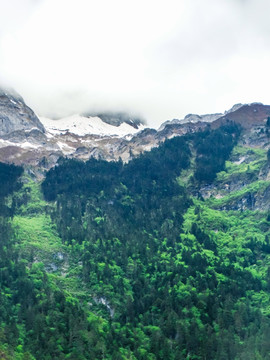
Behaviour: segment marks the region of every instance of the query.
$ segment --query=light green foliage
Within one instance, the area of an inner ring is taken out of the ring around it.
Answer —
[[[26,177],[23,178],[24,184],[20,191],[16,193],[13,197],[13,201],[15,201],[17,206],[17,213],[21,215],[28,216],[35,216],[38,214],[44,214],[51,206],[43,198],[40,187],[40,182],[36,182]]]
[[[47,175],[44,189],[50,202],[44,201],[39,184],[29,181],[10,199],[10,208],[14,203],[15,214],[12,225],[15,232],[14,247],[18,257],[9,254],[9,245],[6,241],[2,250],[0,273],[5,282],[0,294],[3,327],[17,339],[8,338],[7,331],[0,331],[0,342],[3,346],[6,359],[32,359],[31,351],[38,359],[47,360],[53,358],[63,360],[110,359],[157,360],[200,359],[219,360],[268,359],[268,344],[270,305],[270,231],[269,214],[262,211],[227,211],[222,209],[250,194],[263,193],[270,183],[258,179],[258,173],[266,164],[265,150],[235,147],[229,159],[234,140],[228,132],[224,135],[220,129],[216,134],[208,129],[206,133],[188,136],[186,140],[176,139],[126,165],[93,160],[86,163],[65,160]],[[211,198],[203,201],[200,192],[202,186],[212,187],[213,193],[222,194],[222,199]],[[223,188],[227,181],[232,183],[242,179],[248,186],[226,193]],[[209,153],[209,147],[214,142],[218,151]],[[10,312],[11,326],[4,313],[5,308]],[[5,262],[8,253],[11,261]],[[216,175],[220,169],[226,170]]]
[[[194,199],[195,205],[189,209],[185,216],[185,221],[183,227],[186,231],[190,231],[192,222],[194,222],[195,209],[200,212],[196,222],[199,227],[205,230],[218,246],[220,256],[229,264],[232,262],[228,259],[234,258],[234,266],[240,269],[244,269],[249,271],[253,278],[257,278],[261,281],[267,278],[266,270],[270,265],[270,257],[269,253],[258,253],[257,248],[262,248],[265,243],[266,236],[270,236],[270,222],[267,221],[267,214],[259,211],[246,211],[242,212],[236,211],[222,211],[211,208],[205,203]],[[253,291],[249,292],[250,297],[256,307],[260,302],[260,307],[263,313],[270,315],[270,297],[266,288],[259,293]],[[220,281],[225,276],[220,275]]]
[[[58,251],[61,251],[63,247],[62,242],[57,232],[54,223],[53,225],[50,218],[48,215],[40,214],[42,215],[36,214],[38,215],[30,217],[26,216],[15,216],[13,220],[14,229],[15,229],[17,238],[20,239],[20,244],[22,249],[26,250],[26,248],[32,248],[35,252],[39,250],[43,253],[54,253]]]
[[[228,195],[224,195],[223,197],[219,198],[215,198],[211,197],[208,201],[210,206],[212,206],[218,208],[229,204],[236,201],[236,200],[240,199],[249,194],[260,193],[261,193],[267,189],[270,185],[270,181],[258,180],[241,188],[240,190],[236,191],[229,192]]]
[[[232,152],[230,161],[226,161],[225,166],[225,170],[217,174],[217,182],[224,182],[228,181],[232,178],[238,177],[238,179],[242,177],[243,179],[247,179],[257,175],[264,164],[266,164],[267,157],[267,153],[264,149],[248,148],[244,147],[236,146]]]

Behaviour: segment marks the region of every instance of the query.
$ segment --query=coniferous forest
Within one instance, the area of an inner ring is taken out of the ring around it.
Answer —
[[[214,360],[270,360],[270,216],[269,211],[234,207],[243,198],[248,205],[259,194],[264,194],[270,186],[270,181],[258,179],[259,172],[268,165],[267,150],[253,150],[238,144],[241,128],[231,122],[220,128],[173,138],[127,163],[91,159],[85,162],[64,158],[59,159],[57,166],[48,171],[41,184],[22,168],[11,165],[0,164],[0,237],[0,359],[33,360],[67,359],[80,360],[96,359],[173,360],[189,359]],[[236,177],[246,184],[245,188],[235,189],[221,196],[204,197],[201,189],[222,189]],[[233,160],[244,154],[251,159],[248,165]]]

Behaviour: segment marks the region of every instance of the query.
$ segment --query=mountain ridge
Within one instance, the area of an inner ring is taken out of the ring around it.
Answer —
[[[27,164],[32,167],[42,169],[45,163],[47,168],[53,167],[61,156],[86,160],[92,157],[105,159],[110,161],[121,159],[126,162],[144,152],[156,147],[167,139],[206,129],[208,125],[216,129],[232,120],[247,130],[264,125],[270,113],[270,107],[261,103],[241,104],[236,104],[229,110],[223,113],[202,115],[189,114],[182,120],[173,120],[164,122],[158,130],[147,128],[139,117],[132,117],[124,113],[111,113],[99,114],[100,117],[87,115],[74,115],[63,119],[55,120],[37,117],[34,113],[24,102],[22,97],[12,90],[6,91],[2,89],[0,93],[0,160],[17,164]]]

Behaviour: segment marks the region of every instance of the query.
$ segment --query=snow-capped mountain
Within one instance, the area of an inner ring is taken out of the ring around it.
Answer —
[[[259,103],[254,103],[245,105],[237,104],[223,114],[194,115],[189,114],[182,120],[167,121],[157,130],[147,128],[140,119],[121,113],[94,114],[74,115],[57,120],[50,119],[42,117],[38,118],[34,112],[27,106],[21,96],[13,91],[0,90],[0,161],[32,166],[36,169],[47,169],[55,165],[58,159],[63,156],[85,160],[91,157],[100,158],[108,160],[116,160],[120,158],[125,162],[145,151],[149,151],[167,139],[202,130],[208,127],[216,128],[230,121],[237,123],[244,129],[256,133],[264,134],[264,129],[267,119],[270,114],[270,106]],[[257,141],[258,137],[253,138]]]
[[[68,156],[77,158],[86,159],[92,156],[105,158],[109,160],[115,159],[115,156],[121,156],[126,162],[130,155],[130,150],[127,145],[134,135],[142,130],[146,127],[140,119],[131,117],[124,113],[116,113],[100,114],[100,116],[80,115],[73,115],[59,120],[55,120],[42,117],[38,118],[34,112],[26,105],[22,97],[12,90],[1,89],[0,92],[0,161],[12,162],[16,164],[25,164],[39,166],[41,162],[46,168],[54,165],[60,156]]]
[[[92,135],[107,136],[112,136],[123,137],[128,135],[132,135],[144,129],[146,127],[142,124],[138,124],[140,125],[135,127],[129,124],[131,123],[122,122],[119,126],[115,126],[103,121],[99,116],[92,117],[90,116],[88,117],[77,114],[72,116],[66,117],[58,120],[54,120],[43,117],[38,117],[46,130],[49,137],[51,136],[63,134],[70,133],[80,136]]]

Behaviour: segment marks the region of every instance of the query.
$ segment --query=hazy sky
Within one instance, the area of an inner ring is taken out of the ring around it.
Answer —
[[[222,112],[236,103],[258,101],[270,104],[270,0],[263,0],[129,0],[0,0],[0,84],[14,87],[39,115],[65,115],[71,112],[121,110],[143,115],[150,126],[156,126],[168,119],[181,118],[188,113],[202,113]]]

